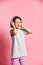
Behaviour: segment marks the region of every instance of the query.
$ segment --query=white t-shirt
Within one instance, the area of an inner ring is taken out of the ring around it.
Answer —
[[[17,30],[17,34],[13,36],[11,36],[12,40],[12,47],[11,54],[11,58],[16,58],[24,56],[27,56],[27,54],[25,42],[25,34],[27,34],[27,32],[23,30],[19,29]]]

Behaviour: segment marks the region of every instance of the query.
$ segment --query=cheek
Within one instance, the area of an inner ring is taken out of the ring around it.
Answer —
[[[17,26],[18,26],[17,22],[16,25]]]
[[[22,26],[21,22],[20,24],[16,24],[16,27],[21,27]]]
[[[20,23],[20,26],[22,26],[22,23]]]

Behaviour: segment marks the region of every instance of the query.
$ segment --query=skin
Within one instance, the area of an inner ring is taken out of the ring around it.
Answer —
[[[11,33],[12,36],[17,34],[17,29],[23,29],[28,32],[26,33],[28,34],[32,34],[32,30],[27,28],[27,27],[22,24],[22,20],[21,22],[20,19],[16,19],[14,23],[13,22],[9,23],[12,25],[13,29]]]
[[[14,24],[16,28],[17,29],[21,29],[22,23],[20,20],[21,19],[16,19]]]
[[[11,36],[13,36],[17,34],[17,29],[21,29],[22,25],[22,21],[19,20],[21,19],[16,19],[15,22],[10,22],[10,26],[11,24],[13,28],[13,30],[11,30]]]

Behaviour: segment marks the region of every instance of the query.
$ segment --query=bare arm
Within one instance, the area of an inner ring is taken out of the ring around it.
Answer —
[[[13,22],[10,22],[11,26],[12,24],[13,29],[11,31],[11,36],[13,36],[17,34],[17,30]]]
[[[23,25],[22,24],[22,28],[20,29],[24,29],[27,33],[28,34],[32,34],[32,30],[28,28]]]
[[[14,28],[12,31],[12,35],[16,35],[17,33],[17,29]]]

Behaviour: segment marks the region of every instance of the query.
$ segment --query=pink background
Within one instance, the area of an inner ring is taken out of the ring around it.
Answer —
[[[28,54],[27,57],[27,65],[43,65],[43,0],[0,0],[0,65],[11,65],[11,61],[10,57],[11,51],[11,45],[12,47],[11,38],[9,33],[10,27],[10,22],[11,18],[15,15],[19,15],[23,20],[23,24],[29,28],[33,29],[32,30],[32,34],[30,36],[30,33],[27,37],[26,35],[26,40],[27,54]]]

